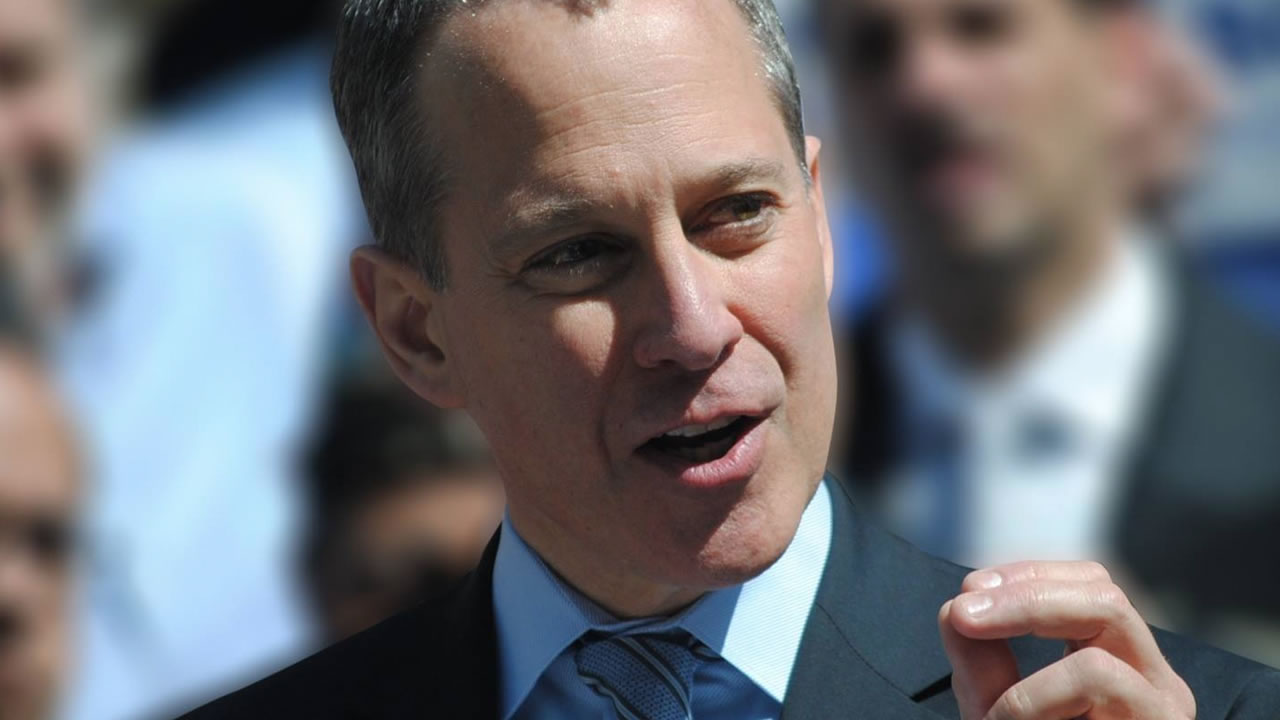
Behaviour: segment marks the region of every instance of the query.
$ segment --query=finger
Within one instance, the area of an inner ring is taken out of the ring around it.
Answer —
[[[1092,720],[1124,719],[1131,720],[1184,720],[1192,716],[1177,707],[1145,678],[1121,660],[1098,648],[1086,648],[1034,674],[1011,688],[996,701],[986,716],[986,720],[1065,720],[1086,716]]]
[[[1014,656],[1007,642],[1003,640],[974,640],[959,633],[952,625],[951,616],[952,602],[947,602],[939,612],[939,628],[945,650],[953,669],[952,685],[963,720],[980,720],[1001,695],[1021,679]]]
[[[978,640],[1006,639],[1026,635],[1073,641],[1076,647],[1099,647],[1132,666],[1154,683],[1172,686],[1174,675],[1148,628],[1121,590],[1112,583],[1078,583],[1054,581],[1033,581],[1004,586],[982,592],[962,594],[953,601],[952,624],[961,635]]]
[[[1040,581],[1110,582],[1112,578],[1104,566],[1095,562],[1020,562],[974,571],[967,576],[962,585],[962,592],[975,592],[1023,582]]]

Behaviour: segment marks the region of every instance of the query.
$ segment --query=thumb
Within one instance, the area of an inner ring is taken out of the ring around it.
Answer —
[[[952,625],[951,616],[952,602],[948,601],[939,612],[939,628],[944,647],[953,669],[952,685],[963,720],[982,720],[1003,694],[1021,680],[1015,657],[1006,640],[976,640],[963,636]]]

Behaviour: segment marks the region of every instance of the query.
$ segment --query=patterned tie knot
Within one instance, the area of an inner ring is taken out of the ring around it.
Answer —
[[[691,688],[698,663],[711,651],[699,647],[687,636],[644,634],[606,636],[592,633],[584,636],[575,657],[579,674],[590,687],[613,702],[619,716],[625,720],[692,720]]]

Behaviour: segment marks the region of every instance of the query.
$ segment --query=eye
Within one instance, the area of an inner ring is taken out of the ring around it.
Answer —
[[[49,566],[60,566],[66,563],[72,553],[74,546],[74,532],[69,522],[55,518],[41,518],[34,521],[25,529],[23,538],[27,548],[36,559]]]
[[[0,53],[0,93],[9,94],[31,88],[40,80],[45,68],[39,53],[30,49],[18,49],[17,51]]]
[[[527,286],[537,291],[557,295],[576,295],[588,292],[603,286],[624,269],[627,255],[626,245],[609,236],[588,235],[570,239],[556,245],[536,256],[526,264],[521,276]]]
[[[771,200],[767,195],[759,194],[747,194],[728,198],[713,205],[709,212],[700,224],[699,229],[710,229],[718,227],[742,224],[752,224],[759,221],[771,209]]]
[[[591,236],[567,241],[536,257],[526,267],[531,270],[555,272],[569,270],[596,261],[615,248],[608,246],[602,238]]]
[[[955,37],[966,44],[976,46],[989,45],[1000,40],[1009,35],[1014,22],[1013,9],[1004,3],[978,3],[956,7],[950,16],[949,24]]]

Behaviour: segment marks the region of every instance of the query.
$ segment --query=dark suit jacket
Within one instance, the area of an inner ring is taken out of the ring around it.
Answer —
[[[1173,287],[1172,336],[1134,451],[1120,480],[1124,485],[1111,540],[1125,566],[1149,592],[1175,592],[1192,600],[1192,622],[1223,610],[1280,618],[1280,461],[1280,338],[1229,304],[1196,270],[1169,258],[1167,268]],[[886,358],[889,312],[884,306],[871,311],[854,335],[849,372],[844,372],[849,433],[843,466],[857,494],[870,507],[903,451],[898,433],[900,404],[894,396],[899,383]]]
[[[924,554],[883,531],[859,513],[842,488],[832,482],[834,535],[830,557],[800,648],[783,714],[789,720],[871,718],[877,720],[959,718],[950,684],[950,669],[935,626],[940,605],[956,594],[966,570]],[[497,714],[499,664],[491,597],[495,541],[476,572],[451,594],[397,617],[259,683],[186,716],[190,720],[305,718],[311,720],[493,719]],[[1280,715],[1280,673],[1163,632],[1157,636],[1170,661],[1194,689],[1199,705],[1199,720],[1276,720]],[[1060,643],[1027,639],[1014,644],[1027,673],[1062,658]]]

